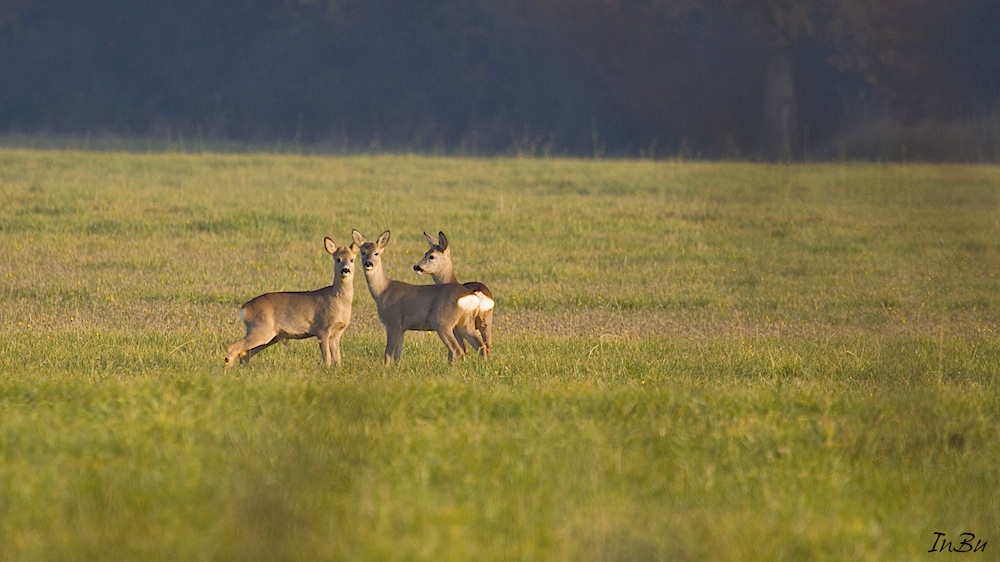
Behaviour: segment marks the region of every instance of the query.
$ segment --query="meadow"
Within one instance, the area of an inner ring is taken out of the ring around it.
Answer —
[[[431,158],[419,156],[121,153],[1,149],[0,171],[0,560],[911,560],[952,555],[929,552],[942,532],[956,550],[973,533],[974,559],[992,559],[1000,545],[1000,389],[1000,167],[858,163],[799,164]],[[497,297],[496,349],[487,363],[474,356],[451,368],[435,335],[408,332],[401,364],[383,367],[384,335],[362,275],[355,276],[354,320],[343,338],[344,366],[324,369],[315,339],[270,348],[245,365],[223,370],[224,347],[244,334],[237,307],[263,291],[315,289],[330,282],[332,267],[322,237],[346,244],[354,227],[370,238],[393,231],[384,259],[390,277],[424,284],[410,269],[427,248],[421,232],[447,232],[460,279],[486,281]]]

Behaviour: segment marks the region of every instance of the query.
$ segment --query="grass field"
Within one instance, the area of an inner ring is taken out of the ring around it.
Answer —
[[[439,159],[411,156],[147,155],[3,149],[0,157],[0,560],[917,560],[930,557],[939,531],[959,549],[965,532],[988,544],[974,559],[994,559],[1000,546],[1000,389],[1000,167],[860,164],[772,165],[729,163]],[[222,370],[224,347],[243,335],[238,305],[264,291],[314,289],[329,283],[332,267],[321,241],[326,234],[345,244],[353,227],[372,238],[387,228],[394,234],[384,259],[391,277],[422,284],[410,269],[426,249],[421,231],[448,233],[460,278],[488,282],[498,301],[495,357],[447,367],[445,346],[432,334],[409,333],[401,365],[382,367],[384,336],[362,276],[357,276],[353,323],[343,338],[344,367],[323,369],[315,339],[271,348],[243,367]]]

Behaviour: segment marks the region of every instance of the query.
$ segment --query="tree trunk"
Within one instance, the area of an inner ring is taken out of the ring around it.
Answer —
[[[763,134],[762,145],[767,159],[782,161],[794,160],[801,156],[798,126],[798,106],[795,86],[793,62],[788,48],[774,48],[769,51],[766,68],[763,116]]]

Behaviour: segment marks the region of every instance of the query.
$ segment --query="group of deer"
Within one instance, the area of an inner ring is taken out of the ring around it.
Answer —
[[[324,239],[325,249],[334,259],[334,278],[331,286],[308,292],[277,292],[260,295],[243,305],[238,314],[246,326],[246,336],[228,347],[224,365],[230,366],[239,358],[242,363],[269,346],[285,340],[317,337],[325,366],[341,363],[340,340],[351,320],[354,293],[353,286],[354,263],[359,254],[369,290],[376,304],[378,316],[386,331],[385,365],[401,360],[404,332],[409,330],[434,331],[448,348],[449,364],[465,356],[467,343],[487,359],[491,353],[494,299],[489,289],[479,282],[457,283],[447,237],[440,231],[437,240],[424,233],[430,247],[413,269],[419,274],[428,274],[433,277],[434,285],[416,285],[388,278],[383,268],[382,257],[391,235],[387,230],[371,243],[357,230],[352,231],[353,242],[347,246],[339,246],[329,237]]]

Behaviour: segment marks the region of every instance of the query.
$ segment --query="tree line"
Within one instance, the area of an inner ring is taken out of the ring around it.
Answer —
[[[148,3],[122,0],[6,0],[0,7],[0,132],[33,134],[179,136],[257,143],[286,142],[348,150],[408,150],[466,154],[537,154],[667,156],[784,160],[842,158],[1000,160],[1000,4],[989,0],[406,0],[169,0]]]

